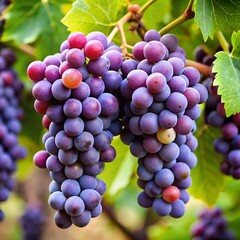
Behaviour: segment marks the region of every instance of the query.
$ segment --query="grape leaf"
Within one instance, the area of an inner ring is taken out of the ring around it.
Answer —
[[[234,56],[230,54],[230,55],[225,52],[221,51],[214,55],[218,58],[214,61],[213,72],[217,73],[215,77],[214,84],[216,86],[218,86],[218,94],[221,95],[221,102],[224,103],[224,106],[227,117],[228,117],[233,114],[240,112],[240,58],[234,57]],[[236,54],[238,50],[234,49],[234,54]]]
[[[137,163],[137,160],[130,154],[129,150],[129,146],[126,145],[122,143],[119,137],[115,137],[112,143],[112,145],[116,149],[117,155],[114,161],[110,163],[106,163],[104,171],[99,175],[100,179],[104,180],[108,187],[107,192],[107,193],[110,197],[114,197],[119,190],[125,187],[129,184],[132,174]]]
[[[72,8],[68,13],[62,20],[63,24],[65,24],[71,32],[76,31],[80,31],[86,34],[92,31],[96,30],[104,32],[106,34],[108,34],[110,29],[114,24],[118,12],[124,1],[116,0],[78,0],[74,2]]]
[[[198,160],[198,164],[191,172],[193,183],[189,190],[192,195],[197,198],[205,202],[210,205],[212,205],[215,203],[224,187],[225,183],[225,178],[223,174],[220,170],[220,165],[222,160],[222,156],[214,151],[213,147],[213,143],[215,139],[219,136],[219,129],[214,128],[210,126],[204,125],[202,118],[197,121],[199,127],[195,135],[198,140],[198,146],[195,152],[197,156]]]
[[[137,162],[136,158],[131,155],[130,151],[127,151],[125,156],[123,160],[122,158],[122,163],[119,169],[118,170],[117,174],[112,183],[109,189],[110,196],[115,194],[121,189],[125,187],[129,184],[130,179],[132,175],[133,169]]]
[[[232,56],[240,58],[240,30],[237,32],[233,32],[231,40],[233,48],[231,54]]]
[[[38,40],[37,47],[38,53],[38,57],[42,58],[47,55],[57,52],[59,49],[60,43],[66,38],[67,34],[66,27],[59,21],[62,19],[63,15],[61,8],[61,4],[66,4],[72,2],[69,0],[64,1],[50,0],[46,1],[32,0],[27,1],[15,1],[6,13],[5,17],[7,21],[2,39],[4,41],[9,41],[13,40],[19,44],[23,43],[27,44],[32,43]]]
[[[213,38],[215,32],[224,30],[233,31],[240,29],[240,1],[233,0],[229,1],[215,0],[196,0],[194,6],[195,16],[195,20],[200,28],[203,35],[205,41],[209,38],[207,37]]]

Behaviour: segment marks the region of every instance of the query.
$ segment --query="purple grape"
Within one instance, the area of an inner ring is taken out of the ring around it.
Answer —
[[[64,209],[64,205],[67,199],[66,196],[65,197],[61,191],[55,191],[51,193],[48,199],[48,203],[53,209],[58,210],[62,210]]]
[[[78,161],[70,165],[66,166],[65,165],[64,172],[67,178],[76,179],[77,179],[83,175],[83,167]]]
[[[190,174],[190,169],[188,165],[186,163],[182,162],[177,162],[171,169],[171,170],[173,173],[176,179],[181,180],[186,179]]]
[[[135,105],[136,106],[142,109],[147,108],[151,105],[153,101],[153,97],[146,87],[140,87],[134,91],[132,96],[132,100]]]
[[[148,171],[148,169],[142,165],[141,167],[139,164],[137,171],[138,176],[141,180],[146,181],[148,181],[152,179],[154,175],[152,172]]]
[[[135,58],[140,61],[144,59],[145,57],[143,52],[144,50],[144,48],[147,43],[145,41],[141,41],[137,43],[136,43],[133,48],[132,53]]]
[[[80,190],[80,186],[77,180],[71,179],[67,179],[63,181],[61,185],[61,190],[65,197],[66,195],[67,199],[68,197],[75,196],[79,195],[81,188]]]
[[[72,148],[73,146],[73,138],[66,134],[67,133],[63,130],[62,130],[58,132],[55,138],[55,143],[58,148],[64,150],[68,150]]]
[[[92,147],[88,150],[80,153],[80,154],[79,158],[81,162],[85,165],[90,167],[92,166],[99,161],[100,155],[98,151],[93,147]]]
[[[101,111],[101,105],[99,101],[95,98],[91,97],[87,98],[82,102],[82,112],[83,116],[89,119],[93,119],[99,116],[99,115]]]
[[[179,199],[178,200],[174,202],[170,205],[172,205],[172,207],[171,211],[169,215],[175,218],[179,218],[183,216],[185,213],[185,205],[183,201]]]
[[[175,143],[173,142],[162,146],[161,150],[159,152],[159,156],[165,161],[169,162],[175,160],[179,157],[180,151],[179,146]]]
[[[152,198],[156,198],[157,197],[162,193],[162,189],[157,185],[156,184],[154,180],[150,180],[152,181],[148,181],[145,185],[144,188],[145,192],[147,195],[148,196]]]
[[[175,132],[182,135],[186,135],[190,133],[193,129],[193,120],[189,117],[185,115],[184,115],[180,117],[179,116],[177,123],[174,128]]]
[[[80,177],[79,182],[80,186],[82,190],[85,189],[95,189],[97,186],[97,179],[95,177],[87,175],[84,175]]]
[[[167,128],[165,129],[173,128],[177,123],[177,115],[172,112],[168,110],[165,110],[161,111],[158,118],[159,124],[162,128]]]
[[[73,149],[65,150],[61,150],[61,148],[58,152],[58,157],[61,163],[65,165],[70,165],[76,162],[78,158],[78,151],[76,149],[72,148]]]
[[[153,201],[154,199],[150,197],[143,191],[144,192],[139,193],[137,200],[139,205],[144,208],[151,208],[153,203]]]
[[[69,228],[72,224],[72,222],[70,216],[63,210],[59,211],[56,211],[54,215],[54,220],[56,225],[60,228],[64,229]]]
[[[144,35],[144,40],[147,42],[153,41],[154,40],[159,41],[161,36],[160,37],[160,33],[158,31],[154,30],[148,30]]]
[[[110,62],[110,66],[109,68],[110,70],[114,70],[116,71],[122,66],[123,58],[122,60],[122,55],[119,51],[115,50],[109,50],[105,52],[103,56],[104,56],[108,58]]]
[[[146,152],[151,153],[157,153],[162,147],[162,145],[155,136],[146,136],[143,141],[143,146]]]
[[[58,153],[58,147],[57,147],[55,142],[55,138],[53,137],[54,136],[50,137],[46,140],[45,145],[46,150],[51,154],[57,155]]]
[[[90,88],[87,83],[83,82],[79,85],[80,86],[72,90],[72,97],[82,101],[83,100],[89,97],[90,95]]]
[[[78,216],[82,214],[85,208],[85,205],[82,199],[78,196],[71,196],[65,201],[64,208],[64,209],[69,216],[73,217]]]
[[[58,79],[60,78],[59,67],[58,67],[54,65],[50,65],[46,67],[45,72],[45,78],[51,83],[52,83]]]
[[[146,85],[148,89],[151,93],[161,93],[166,87],[166,83],[167,81],[164,75],[160,73],[156,72],[149,75],[146,80]]]
[[[86,151],[90,149],[93,145],[94,143],[94,139],[93,135],[90,132],[84,131],[83,132],[74,138],[74,146],[80,151]]]
[[[85,62],[85,58],[84,54],[81,50],[76,48],[73,48],[71,49],[67,52],[66,57],[67,62],[72,66],[70,67],[76,68],[80,67]]]
[[[99,96],[104,92],[105,86],[103,80],[101,78],[94,76],[90,76],[86,81],[86,82],[88,85],[90,89],[90,95],[94,97],[98,97]]]
[[[52,93],[51,89],[52,85],[49,81],[45,80],[41,81],[40,81],[35,84],[32,89],[32,93],[35,99],[45,102],[51,100],[52,98]]]
[[[165,216],[169,215],[172,209],[172,207],[170,203],[168,203],[161,198],[156,198],[153,202],[153,210],[160,216]]]
[[[116,91],[120,88],[122,80],[122,78],[120,74],[118,72],[110,70],[110,71],[107,72],[102,78],[103,81],[105,86],[105,90],[111,93]]]
[[[144,56],[149,62],[157,62],[164,59],[164,58],[166,54],[166,49],[164,45],[160,42],[155,40],[149,42],[145,45],[143,50]]]
[[[149,134],[153,134],[157,132],[159,128],[158,119],[158,115],[154,113],[152,113],[148,112],[150,113],[145,113],[141,118],[139,123],[140,125],[140,127],[143,132],[144,133]]]
[[[94,218],[99,216],[102,212],[102,205],[100,204],[98,204],[95,208],[91,210],[91,217]]]
[[[136,69],[134,70],[133,70],[127,75],[128,85],[130,88],[134,90],[140,87],[145,87],[146,85],[146,80],[148,76],[146,72],[140,69]]]
[[[74,118],[79,116],[81,114],[82,110],[82,105],[80,101],[74,98],[70,98],[64,103],[63,108],[63,110],[65,115],[70,118]]]
[[[95,208],[99,204],[101,200],[101,196],[100,195],[96,190],[90,189],[86,189],[82,191],[81,190],[80,196],[84,202],[85,206],[88,210],[91,210]]]
[[[107,57],[103,55],[104,56],[102,56],[96,60],[90,60],[87,66],[88,71],[94,76],[96,77],[100,76],[104,76],[110,68],[110,61]]]
[[[172,171],[166,168],[164,168],[162,169],[156,173],[155,177],[155,181],[158,186],[162,188],[162,187],[166,187],[171,186],[174,181],[174,175]]]
[[[151,63],[146,59],[145,59],[141,61],[140,61],[137,66],[137,69],[142,70],[149,75],[150,75],[152,70],[153,64]]]
[[[103,122],[98,116],[97,118],[89,120],[86,120],[84,123],[84,131],[86,131],[92,134],[92,135],[96,135],[101,133],[103,130]]]
[[[52,155],[50,156],[49,156],[46,162],[46,166],[48,170],[49,168],[49,171],[57,172],[61,170],[63,167],[62,163],[61,163],[57,157],[58,156]]]
[[[133,156],[142,158],[143,157],[147,154],[146,151],[145,151],[141,140],[136,140],[132,142],[130,146],[130,151]]]
[[[101,106],[101,114],[105,116],[109,116],[112,115],[117,112],[118,106],[118,102],[115,96],[109,93],[102,93],[98,98],[98,100]]]
[[[91,213],[90,211],[85,209],[81,215],[75,217],[71,217],[71,220],[74,225],[78,227],[84,227],[88,225],[91,219]]]
[[[199,82],[200,78],[200,74],[198,70],[196,68],[188,66],[189,67],[185,67],[183,71],[183,74],[188,78],[189,82],[189,86],[194,86]],[[201,96],[201,93],[200,94]]]
[[[129,72],[137,68],[138,62],[133,59],[127,59],[125,60],[124,60],[122,64],[121,69],[122,72],[125,77],[127,76]]]
[[[171,79],[173,75],[173,67],[171,63],[165,60],[162,60],[157,62],[153,65],[152,69],[152,73],[156,73],[156,72],[160,73],[164,75],[167,81]]]
[[[175,35],[171,34],[167,34],[163,35],[160,39],[160,42],[164,44],[167,47],[169,52],[172,52],[177,51],[178,45],[178,40]]]
[[[163,166],[163,161],[159,156],[158,154],[151,154],[150,156],[150,154],[144,157],[144,165],[149,172],[153,172],[153,173],[157,172],[161,170]]]
[[[84,123],[82,119],[78,117],[74,118],[69,118],[65,120],[64,125],[64,130],[67,135],[71,137],[75,137],[82,133],[84,128]]]
[[[168,82],[168,84],[171,90],[171,92],[181,92],[181,93],[185,92],[186,88],[187,88],[186,83],[186,81],[180,76],[173,76]]]

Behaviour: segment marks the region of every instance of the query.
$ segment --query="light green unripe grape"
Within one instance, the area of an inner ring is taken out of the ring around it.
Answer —
[[[176,133],[174,129],[172,128],[168,129],[160,128],[158,132],[157,131],[156,136],[158,140],[158,141],[164,144],[168,144],[174,141],[175,137],[176,137]]]

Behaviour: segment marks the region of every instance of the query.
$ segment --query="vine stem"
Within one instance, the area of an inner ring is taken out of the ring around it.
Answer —
[[[132,13],[128,12],[130,13],[125,14],[120,20],[116,22],[115,26],[110,34],[109,33],[108,39],[108,43],[110,43],[115,35],[116,35],[117,32],[120,31],[124,32],[123,28],[124,24],[125,24],[131,19],[132,15]],[[138,14],[143,14],[146,9],[153,3],[157,0],[149,0],[139,9]],[[121,33],[121,38],[123,34],[124,33]],[[126,44],[126,43],[127,42],[123,43]],[[125,34],[124,35],[125,37]]]
[[[221,46],[223,50],[229,54],[230,53],[229,48],[229,44],[221,31],[217,31],[216,35]]]
[[[107,215],[116,226],[118,226],[125,235],[128,236],[129,239],[134,240],[148,240],[148,239],[144,231],[138,232],[134,232],[129,230],[122,224],[117,220],[115,213],[111,206],[104,201],[102,201],[102,206],[105,214],[107,214]]]
[[[30,56],[35,58],[36,56],[35,52],[35,48],[31,46],[26,44],[23,44],[17,47],[17,49],[19,49],[23,52],[29,55],[30,55]]]
[[[193,4],[194,0],[190,0],[186,9],[183,13],[182,15],[181,15],[173,21],[171,22],[160,30],[159,32],[162,36],[163,35],[165,34],[174,28],[178,26],[188,20],[194,17],[195,15],[195,14],[192,9]]]
[[[194,67],[202,74],[207,76],[211,76],[210,75],[212,71],[212,68],[211,67],[201,63],[199,63],[195,61],[187,59],[186,62],[186,66],[190,66]]]

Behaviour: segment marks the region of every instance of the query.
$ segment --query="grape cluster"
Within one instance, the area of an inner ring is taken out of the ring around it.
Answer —
[[[119,103],[116,97],[123,79],[118,71],[122,64],[122,58],[121,49],[108,41],[105,35],[100,32],[92,32],[86,36],[79,32],[74,32],[61,44],[60,52],[47,57],[42,61],[35,61],[30,64],[27,70],[29,78],[35,83],[32,89],[32,93],[35,99],[34,106],[36,112],[43,115],[42,122],[47,131],[42,138],[45,149],[38,152],[34,155],[34,162],[38,167],[49,169],[52,180],[49,186],[50,195],[48,201],[50,206],[56,210],[55,217],[55,222],[58,227],[63,228],[69,227],[73,224],[79,227],[84,227],[89,223],[91,218],[97,217],[102,211],[101,199],[106,189],[106,183],[95,177],[103,171],[104,163],[113,161],[116,155],[115,149],[110,145],[114,136],[120,133],[122,126],[119,117]]]
[[[211,209],[204,209],[199,215],[199,221],[192,226],[191,233],[192,239],[197,240],[215,240],[213,239],[220,240],[234,240],[236,239],[234,235],[228,228],[227,220],[225,218],[221,209],[219,208],[213,208]]]
[[[190,170],[196,165],[197,161],[196,155],[192,152],[196,149],[198,143],[193,133],[196,127],[195,120],[200,116],[201,112],[199,105],[206,101],[208,95],[205,86],[199,83],[200,74],[196,68],[186,66],[186,60],[184,50],[178,46],[178,40],[173,34],[166,34],[162,36],[155,30],[150,30],[144,35],[144,40],[135,44],[132,52],[135,59],[128,59],[123,62],[122,67],[123,80],[120,89],[124,101],[122,121],[124,127],[120,136],[122,141],[126,144],[130,145],[130,150],[133,155],[138,158],[138,186],[144,190],[138,195],[138,201],[139,205],[145,208],[153,207],[154,211],[161,216],[169,215],[175,218],[181,217],[185,212],[185,204],[189,199],[189,195],[186,190],[191,184]]]
[[[43,213],[42,207],[37,204],[27,204],[27,205],[23,214],[21,215],[20,220],[20,224],[22,232],[23,240],[41,240],[42,238],[43,228],[45,220],[45,217]]]
[[[6,201],[9,197],[10,192],[13,191],[15,184],[13,176],[16,170],[17,164],[17,160],[26,157],[26,149],[19,144],[17,137],[21,130],[21,120],[23,116],[23,112],[20,106],[21,97],[23,89],[23,84],[18,78],[17,74],[12,68],[12,64],[15,62],[16,58],[12,50],[8,48],[3,48],[0,52],[0,203]],[[4,220],[4,214],[0,209],[0,221]]]
[[[218,87],[213,85],[215,75],[213,73],[211,78],[205,79],[203,83],[208,89],[209,96],[206,102],[204,113],[205,122],[210,125],[217,128],[221,128],[221,136],[214,141],[213,146],[215,151],[223,155],[223,159],[221,165],[221,170],[224,174],[229,175],[236,179],[240,179],[240,116],[240,112],[230,117],[226,117],[223,103],[221,103],[221,97],[217,93]],[[197,61],[205,64],[211,66],[215,59],[215,55],[207,54],[202,47],[199,47],[195,53]],[[217,51],[221,50],[220,47]]]

